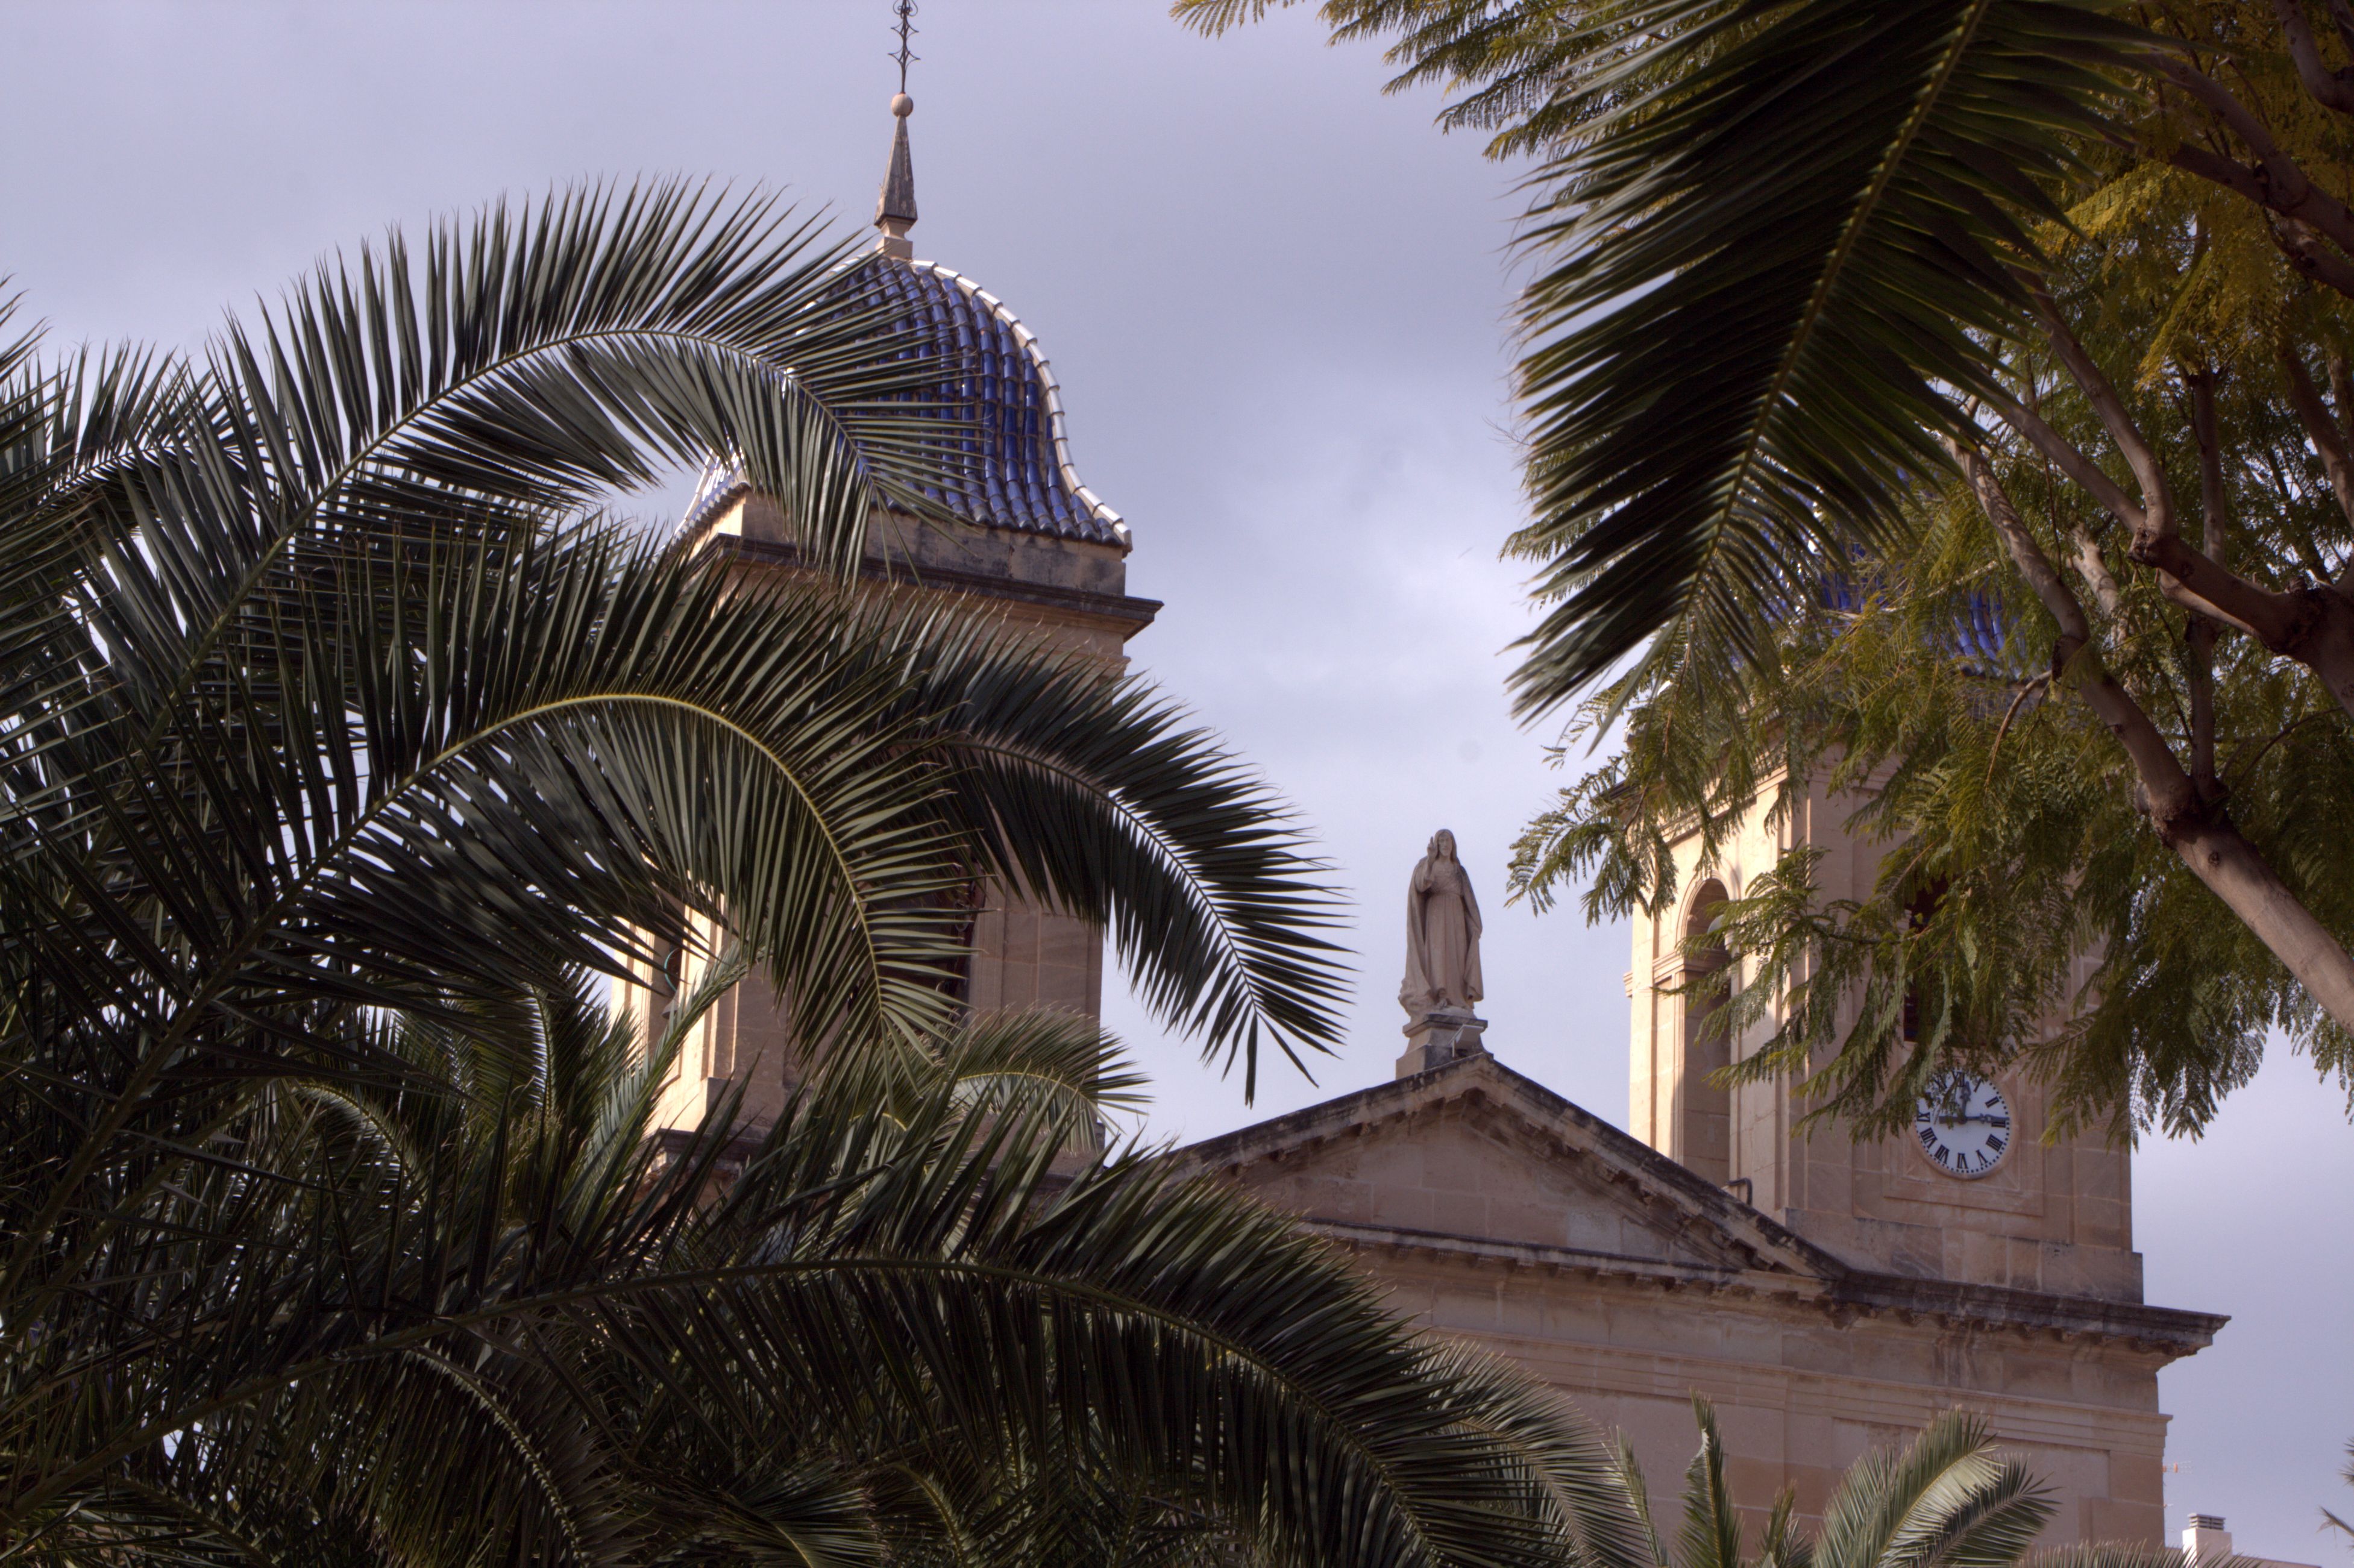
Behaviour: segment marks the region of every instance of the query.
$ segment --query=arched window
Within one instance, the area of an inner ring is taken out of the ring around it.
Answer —
[[[1933,916],[1945,895],[1947,886],[1946,878],[1937,877],[1917,891],[1907,905],[1908,930],[1917,934]],[[1922,998],[1918,985],[1907,986],[1903,1001],[1900,1029],[1903,1044],[1909,1048],[1920,1041],[1923,1026]]]
[[[1726,1000],[1723,992],[1709,982],[1731,966],[1731,955],[1721,940],[1693,942],[1714,932],[1728,894],[1722,881],[1711,878],[1694,890],[1682,925],[1686,947],[1681,980],[1684,988],[1682,1059],[1678,1078],[1675,1158],[1695,1173],[1722,1185],[1731,1178],[1730,1094],[1710,1077],[1730,1062],[1730,1039],[1716,1016]]]

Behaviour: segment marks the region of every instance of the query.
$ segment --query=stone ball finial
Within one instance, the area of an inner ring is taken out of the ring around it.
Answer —
[[[911,115],[914,106],[912,98],[903,91],[895,94],[890,102],[890,111],[894,116],[904,119]]]

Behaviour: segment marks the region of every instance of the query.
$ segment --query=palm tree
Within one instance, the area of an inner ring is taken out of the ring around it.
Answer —
[[[1129,1150],[1070,1161],[1067,1146],[1134,1085],[1101,1039],[1063,1014],[975,1021],[910,1070],[825,1073],[747,1151],[724,1113],[678,1148],[649,1138],[657,1088],[685,1033],[743,969],[721,963],[650,1053],[580,989],[523,993],[459,1026],[429,1014],[375,1020],[374,1050],[413,1066],[409,1084],[281,1085],[233,1128],[241,1162],[197,1173],[154,1217],[177,1222],[169,1270],[181,1294],[111,1361],[113,1407],[216,1390],[174,1442],[146,1441],[18,1511],[52,1553],[439,1560],[1143,1563],[1204,1561],[1508,1563],[1564,1553],[1564,1493],[1612,1476],[1607,1454],[1506,1376],[1411,1335],[1329,1249],[1237,1194]]]
[[[1164,1557],[1214,1549],[1274,1561],[1485,1563],[1549,1555],[1566,1531],[1554,1498],[1592,1456],[1516,1383],[1414,1340],[1319,1246],[1226,1193],[1173,1182],[1133,1150],[1055,1164],[1072,1125],[1119,1086],[1098,1044],[1033,1024],[961,1022],[949,990],[962,890],[994,876],[1110,924],[1142,991],[1214,1053],[1318,1050],[1335,1036],[1331,895],[1265,788],[1146,685],[1063,662],[951,614],[862,599],[847,584],[876,503],[919,514],[938,424],[847,255],[770,207],[670,188],[574,193],[336,264],[192,364],[124,352],[43,366],[27,340],[0,355],[0,1551],[16,1553],[624,1561],[671,1555]],[[671,1155],[648,1144],[644,1106],[668,1046],[642,1056],[583,996],[682,905],[718,921],[780,989],[827,1064],[748,1157],[724,1117]],[[599,516],[604,493],[715,457],[788,502],[816,577],[754,591]]]

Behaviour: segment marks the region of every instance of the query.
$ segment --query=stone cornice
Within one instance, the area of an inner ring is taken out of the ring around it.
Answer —
[[[2004,1287],[1885,1275],[1842,1267],[1835,1277],[1820,1278],[1773,1271],[1724,1268],[1582,1249],[1383,1227],[1309,1215],[1302,1223],[1352,1251],[1377,1251],[1469,1266],[1583,1275],[1638,1286],[1771,1298],[1824,1312],[1841,1321],[1887,1315],[1959,1327],[2104,1340],[2174,1359],[2206,1346],[2229,1319],[2220,1315],[2017,1290]]]
[[[1891,1275],[1848,1268],[1837,1284],[1835,1298],[1844,1307],[1865,1311],[1891,1311],[1933,1315],[1948,1320],[2126,1341],[2145,1349],[2163,1349],[2179,1357],[2208,1345],[2230,1319],[2224,1315],[2081,1297],[2065,1297],[2009,1287]]]
[[[1606,1275],[1671,1287],[1691,1286],[1713,1290],[1739,1288],[1754,1293],[1794,1294],[1803,1298],[1822,1294],[1821,1283],[1808,1277],[1769,1270],[1722,1267],[1574,1247],[1465,1236],[1343,1221],[1311,1214],[1300,1217],[1309,1227],[1352,1249],[1383,1251],[1547,1271]]]
[[[861,565],[860,577],[864,580],[1008,600],[1101,620],[1129,637],[1150,623],[1162,605],[1161,601],[1016,580],[1009,577],[933,567],[919,568],[902,563],[885,564],[870,557]],[[733,558],[809,570],[801,550],[790,544],[748,538],[737,535],[708,534],[701,545]]]

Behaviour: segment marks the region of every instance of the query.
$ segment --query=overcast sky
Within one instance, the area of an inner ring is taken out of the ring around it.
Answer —
[[[1515,571],[1496,557],[1518,514],[1503,389],[1510,175],[1431,127],[1433,97],[1384,98],[1373,48],[1331,49],[1304,13],[1207,42],[1167,22],[1156,0],[924,0],[912,81],[918,252],[976,278],[1039,332],[1064,388],[1080,472],[1134,527],[1130,590],[1168,603],[1130,651],[1295,800],[1362,902],[1362,990],[1352,1047],[1310,1086],[1277,1072],[1252,1110],[1119,996],[1106,1011],[1160,1076],[1156,1131],[1196,1137],[1387,1077],[1400,1046],[1401,883],[1433,828],[1454,828],[1488,915],[1489,1044],[1505,1061],[1622,1126],[1627,1109],[1627,929],[1503,907],[1502,868],[1511,837],[1552,788],[1543,735],[1515,728],[1500,694],[1506,646],[1526,623]],[[187,345],[329,250],[439,214],[586,177],[680,173],[781,186],[864,231],[885,160],[892,82],[885,0],[528,5],[121,5],[4,0],[17,154],[0,164],[0,265],[59,344],[126,337]],[[2152,1302],[2232,1313],[2217,1345],[2165,1373],[2170,1529],[2191,1508],[2227,1515],[2243,1552],[2332,1563],[2349,1554],[2314,1531],[2319,1506],[2354,1507],[2334,1473],[2354,1425],[2354,1149],[2342,1105],[2285,1055],[2230,1105],[2203,1144],[2150,1146],[2137,1159],[2136,1216]]]

